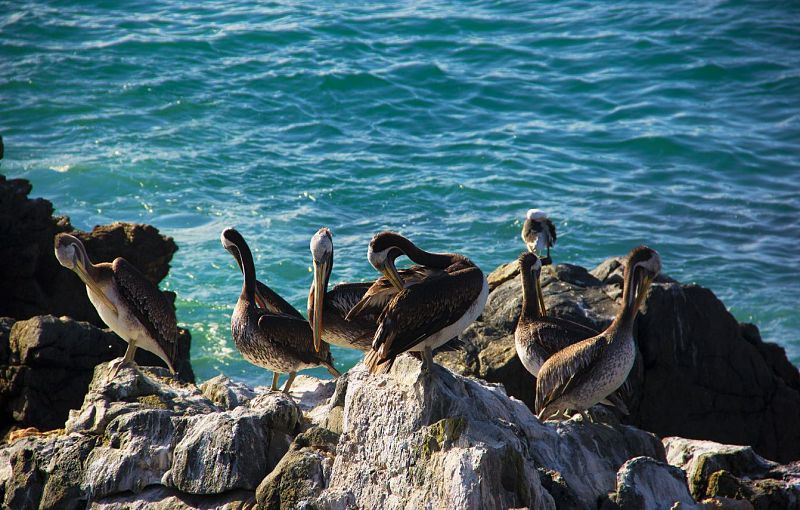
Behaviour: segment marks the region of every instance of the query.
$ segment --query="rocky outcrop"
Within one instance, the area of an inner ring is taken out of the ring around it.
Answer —
[[[616,489],[601,506],[602,510],[668,510],[678,505],[680,509],[685,510],[697,507],[696,503],[689,492],[687,486],[685,473],[680,469],[647,457],[637,457],[628,461],[622,466],[617,474]]]
[[[687,439],[678,437],[671,437],[664,440],[665,447],[669,463],[684,470],[688,477],[690,490],[695,499],[709,502],[735,500],[750,502],[755,509],[787,508],[800,508],[800,463],[796,462],[792,464],[782,466],[761,457],[755,453],[751,447],[719,444],[714,442]]]
[[[236,506],[253,499],[258,485],[284,456],[291,442],[301,429],[301,410],[290,398],[280,393],[258,395],[233,409],[218,408],[195,385],[181,383],[162,368],[122,368],[113,380],[109,378],[112,367],[108,364],[97,365],[91,385],[81,408],[71,413],[60,435],[25,437],[0,450],[0,485],[4,507],[21,508],[125,508],[135,500],[131,506],[145,507],[148,502],[167,508],[177,500],[197,502],[197,507]]]
[[[9,349],[7,359],[0,368],[0,415],[5,423],[5,429],[34,427],[41,430],[49,430],[63,427],[69,411],[80,407],[88,388],[96,365],[120,357],[124,354],[127,344],[111,332],[97,328],[88,323],[50,316],[39,316],[28,320],[0,322],[0,331],[9,324],[7,345]],[[188,354],[189,340],[185,337],[180,345],[184,350],[177,368],[179,377],[184,380],[194,380]],[[143,366],[163,366],[163,361],[153,354],[138,348],[135,361]],[[0,345],[4,337],[0,333]]]
[[[755,451],[769,458],[784,462],[800,458],[800,375],[779,346],[762,341],[755,325],[738,323],[711,291],[696,285],[682,285],[662,275],[651,289],[635,326],[638,348],[637,360],[629,377],[627,401],[631,414],[625,422],[664,436],[673,435],[752,445]],[[509,393],[532,407],[534,398],[535,380],[522,366],[514,352],[513,334],[521,304],[521,281],[513,266],[505,265],[490,279],[497,284],[490,294],[482,317],[467,329],[461,338],[467,344],[463,353],[439,353],[437,360],[459,372],[503,384]],[[622,267],[618,259],[609,259],[591,271],[572,265],[545,266],[541,277],[548,313],[601,329],[609,324],[618,308],[621,296]]]
[[[665,460],[661,442],[653,435],[628,426],[584,423],[580,418],[560,423],[540,423],[523,403],[507,397],[502,387],[456,375],[438,367],[430,378],[420,373],[420,364],[409,357],[401,357],[389,375],[372,376],[360,365],[349,371],[342,413],[342,431],[326,488],[313,502],[320,508],[344,508],[350,503],[359,508],[554,508],[558,507],[583,508],[595,505],[598,499],[614,489],[617,470],[628,458],[643,455]],[[335,394],[328,407],[337,407]]]
[[[53,206],[48,200],[27,198],[32,186],[24,179],[7,179],[0,174],[0,310],[0,369],[0,435],[15,427],[55,428],[63,425],[67,410],[80,406],[96,364],[122,355],[127,345],[113,334],[93,329],[87,324],[57,319],[46,315],[65,316],[101,327],[105,327],[88,299],[84,285],[76,275],[58,264],[53,252],[53,240],[56,233],[69,231],[81,239],[94,262],[111,261],[118,256],[125,257],[157,285],[166,275],[172,255],[178,249],[172,239],[161,235],[151,226],[120,223],[96,227],[89,233],[74,231],[67,217],[53,217]],[[176,368],[181,378],[191,382],[194,378],[189,358],[191,338],[188,331],[180,329]],[[139,349],[135,360],[144,365],[165,366],[156,356]],[[174,302],[174,293],[164,292]]]
[[[32,188],[27,180],[6,178],[0,174],[0,289],[0,315],[20,319],[49,314],[60,316],[64,315],[102,327],[104,325],[86,296],[85,287],[75,274],[59,265],[53,253],[53,238],[59,232],[71,232],[80,238],[93,262],[111,262],[117,257],[124,257],[146,275],[153,283],[158,284],[168,273],[170,260],[178,247],[171,238],[162,236],[153,226],[121,223],[97,226],[89,233],[74,230],[67,217],[53,215],[53,205],[45,199],[31,199],[27,197]]]

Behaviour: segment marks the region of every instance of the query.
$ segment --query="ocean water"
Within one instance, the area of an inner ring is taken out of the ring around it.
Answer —
[[[26,1],[0,2],[0,130],[7,147],[0,173],[32,180],[35,195],[47,198],[80,229],[117,220],[152,223],[180,245],[164,287],[177,291],[179,322],[192,331],[194,369],[201,380],[221,372],[253,384],[269,384],[271,374],[242,360],[230,339],[229,317],[241,286],[241,275],[218,239],[224,226],[237,226],[255,251],[258,276],[302,310],[311,277],[308,240],[321,225],[333,229],[336,254],[332,283],[376,277],[365,256],[370,235],[385,228],[399,230],[429,250],[463,252],[488,271],[513,258],[524,248],[518,234],[525,211],[532,206],[547,210],[560,229],[554,260],[591,266],[644,242],[660,251],[668,275],[712,288],[738,319],[757,323],[766,339],[784,345],[794,363],[800,362],[800,38],[798,2],[606,2],[600,1],[334,2]],[[357,353],[334,349],[337,365],[345,369],[357,361]]]

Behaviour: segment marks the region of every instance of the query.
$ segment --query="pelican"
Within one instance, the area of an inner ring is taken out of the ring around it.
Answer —
[[[521,253],[518,261],[522,278],[522,308],[514,334],[516,351],[523,365],[534,377],[538,377],[539,371],[544,362],[555,353],[577,342],[598,335],[598,331],[569,320],[547,316],[540,281],[542,262],[536,255],[530,252]],[[624,414],[629,414],[626,406],[618,393],[613,393],[602,403],[616,406]]]
[[[244,278],[242,290],[231,318],[231,333],[237,348],[246,360],[273,372],[271,391],[278,391],[278,381],[281,373],[288,373],[289,377],[283,389],[284,394],[288,392],[299,370],[323,366],[336,378],[341,374],[333,367],[331,353],[326,349],[319,353],[314,351],[312,335],[308,322],[296,311],[281,310],[284,305],[276,306],[274,299],[265,299],[265,308],[259,308],[256,301],[257,282],[252,254],[246,242],[239,232],[229,227],[221,232],[221,241],[223,246],[236,260],[243,272]],[[259,290],[263,300],[266,296],[278,296],[263,284]],[[292,307],[281,298],[280,302]]]
[[[632,250],[627,257],[623,288],[623,303],[612,324],[603,332],[598,335],[571,345],[557,352],[544,362],[538,373],[535,409],[540,419],[546,419],[562,411],[572,409],[582,413],[591,406],[600,402],[621,386],[629,374],[635,360],[635,345],[633,337],[634,320],[652,282],[661,270],[660,255],[654,250],[641,246]]]
[[[538,209],[528,209],[521,236],[529,251],[536,254],[541,257],[546,250],[546,255],[542,260],[542,265],[549,265],[552,261],[550,254],[550,249],[556,242],[557,237],[555,226],[547,216],[545,212]]]
[[[163,360],[173,375],[177,346],[177,325],[174,309],[157,287],[125,259],[118,257],[111,263],[92,264],[81,241],[70,234],[62,233],[55,236],[54,248],[56,257],[61,265],[75,272],[86,286],[88,296],[103,321],[119,336],[129,344],[122,361],[114,370],[111,377],[115,376],[120,366],[133,363],[135,352],[138,347],[153,353]]]
[[[334,250],[331,231],[324,227],[316,232],[310,243],[313,266],[313,278],[308,297],[308,316],[314,336],[315,350],[320,348],[323,335],[329,343],[343,347],[366,351],[370,350],[377,326],[376,322],[386,303],[400,291],[384,276],[372,282],[337,284],[331,291],[327,290],[330,277],[332,271]],[[400,277],[407,285],[416,283],[430,272],[418,267],[399,270]]]
[[[375,333],[371,350],[364,361],[372,373],[389,369],[398,355],[406,351],[422,353],[424,373],[431,374],[433,349],[443,345],[459,334],[482,313],[488,294],[488,284],[482,271],[464,255],[445,253],[432,253],[423,251],[406,238],[394,232],[382,232],[373,237],[368,247],[368,260],[399,291],[384,307],[378,319],[378,327]],[[412,282],[404,282],[395,266],[395,259],[404,254],[421,266],[426,275]],[[358,305],[354,309],[357,315],[363,308]],[[371,300],[373,296],[365,296],[364,300]],[[355,314],[351,311],[348,318]]]

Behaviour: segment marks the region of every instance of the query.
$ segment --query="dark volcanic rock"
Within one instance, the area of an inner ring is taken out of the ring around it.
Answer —
[[[33,427],[42,430],[49,430],[63,427],[70,409],[78,409],[83,401],[96,365],[123,355],[127,345],[113,333],[99,329],[87,323],[49,316],[40,316],[27,320],[16,322],[11,329],[8,344],[10,348],[9,364],[1,368],[0,387],[0,414],[8,424],[22,428]],[[151,353],[138,348],[135,361],[143,366],[164,366],[163,360]],[[180,377],[186,380],[194,380],[187,354],[178,366]],[[2,325],[7,324],[0,320],[0,340],[2,340]],[[188,352],[188,338],[184,346]]]
[[[100,326],[105,327],[88,299],[84,285],[74,273],[60,266],[53,253],[53,237],[60,232],[71,232],[83,241],[92,262],[111,262],[117,257],[124,257],[157,285],[169,271],[169,263],[177,247],[171,238],[162,236],[153,226],[117,223],[95,227],[90,233],[75,231],[66,217],[53,217],[53,206],[49,201],[39,198],[30,200],[27,196],[31,190],[30,182],[22,179],[7,179],[0,174],[0,290],[0,315],[21,319],[48,314],[59,316],[65,315]]]
[[[627,404],[632,413],[624,421],[663,436],[673,435],[738,444],[749,444],[762,455],[783,462],[800,459],[800,375],[779,346],[762,341],[756,327],[749,324],[739,324],[710,290],[694,285],[681,285],[662,275],[652,287],[635,326],[638,349],[637,359],[628,380]],[[461,335],[466,344],[464,352],[438,354],[437,360],[461,373],[503,383],[510,394],[533,406],[535,381],[515,356],[513,333],[521,305],[521,281],[517,276],[501,283],[490,293],[483,315]],[[621,301],[622,267],[618,259],[609,259],[590,272],[571,265],[546,266],[541,277],[548,314],[602,329],[610,323]],[[509,273],[509,267],[501,266],[500,281]]]

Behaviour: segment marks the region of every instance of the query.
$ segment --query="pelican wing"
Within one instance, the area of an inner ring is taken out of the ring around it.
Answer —
[[[535,343],[539,346],[545,356],[545,359],[568,346],[600,334],[596,330],[568,320],[548,317],[544,317],[534,321],[531,325],[531,334]]]
[[[535,408],[537,414],[552,403],[586,380],[595,364],[601,359],[603,353],[607,346],[607,339],[603,336],[596,336],[566,347],[547,360],[539,371],[537,380]]]
[[[133,265],[123,258],[116,258],[112,264],[113,280],[123,299],[130,304],[130,309],[138,320],[145,328],[152,338],[156,340],[169,358],[169,363],[174,364],[177,351],[177,323],[174,309],[162,292]]]
[[[379,324],[373,343],[373,350],[381,353],[375,364],[380,364],[412,348],[425,339],[460,319],[469,309],[481,293],[484,279],[483,274],[477,267],[471,266],[450,273],[444,272],[430,277],[415,285],[408,287],[394,297],[385,308],[378,320]]]
[[[340,317],[345,317],[350,311],[364,296],[371,286],[369,282],[359,282],[357,283],[341,283],[336,285],[326,293],[325,300],[325,308],[334,310]]]
[[[323,364],[332,362],[328,344],[323,343],[320,352],[315,352],[313,345],[313,338],[311,329],[307,320],[284,314],[274,314],[267,311],[259,310],[258,327],[260,331],[268,340],[267,344],[294,358],[298,359],[305,363],[316,364]]]
[[[374,281],[357,303],[353,305],[347,314],[346,319],[350,321],[358,317],[363,317],[373,320],[381,314],[386,306],[399,292],[386,277],[382,276]],[[402,269],[398,271],[406,287],[416,285],[431,277],[444,274],[442,270],[416,265],[406,269]]]
[[[257,280],[256,281],[256,292],[262,297],[271,313],[275,314],[292,316],[300,319],[305,320],[301,313],[268,286]]]
[[[550,240],[547,247],[552,247],[556,242],[557,238],[556,229],[553,223],[549,218],[545,218],[544,222],[548,231],[550,236]]]

